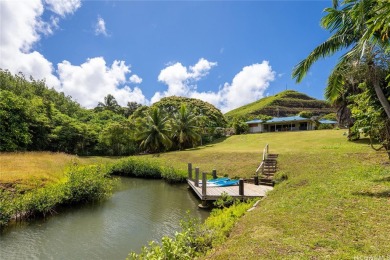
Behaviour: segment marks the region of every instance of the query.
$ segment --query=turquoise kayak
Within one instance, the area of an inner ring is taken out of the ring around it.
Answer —
[[[221,180],[215,179],[212,182],[210,181],[207,182],[207,186],[212,187],[218,187],[231,186],[238,185],[239,180],[232,180],[228,178],[218,178]]]

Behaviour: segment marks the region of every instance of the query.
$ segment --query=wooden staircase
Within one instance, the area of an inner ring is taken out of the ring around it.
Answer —
[[[263,151],[263,159],[260,165],[256,171],[256,174],[259,178],[259,184],[261,185],[274,186],[274,176],[277,170],[277,160],[278,154],[272,154],[268,153],[269,147],[268,143]],[[260,172],[260,177],[259,175]]]

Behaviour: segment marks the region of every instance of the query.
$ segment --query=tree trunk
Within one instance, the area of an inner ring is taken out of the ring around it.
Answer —
[[[380,102],[386,113],[389,120],[390,120],[390,104],[386,97],[385,96],[378,82],[377,83],[376,79],[373,85],[374,85],[374,89]]]
[[[388,119],[390,120],[390,104],[382,90],[379,84],[379,81],[375,78],[373,83],[375,92],[382,106],[386,113]]]

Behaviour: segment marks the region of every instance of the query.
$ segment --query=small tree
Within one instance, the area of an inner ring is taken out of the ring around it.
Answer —
[[[199,117],[195,115],[191,109],[187,108],[186,104],[182,103],[179,110],[173,115],[173,119],[172,123],[173,133],[172,139],[176,142],[180,150],[189,147],[196,145],[201,139],[200,130],[198,126],[198,121]]]
[[[172,142],[170,138],[172,130],[170,120],[168,116],[162,111],[158,107],[154,107],[146,113],[146,118],[138,118],[136,125],[137,125],[136,140],[140,141],[140,148],[146,151],[154,153],[163,151],[167,150],[172,146]]]

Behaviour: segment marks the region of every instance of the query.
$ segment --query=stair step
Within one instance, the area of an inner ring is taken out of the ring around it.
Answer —
[[[273,187],[274,186],[274,182],[259,182],[260,185],[271,186]]]

